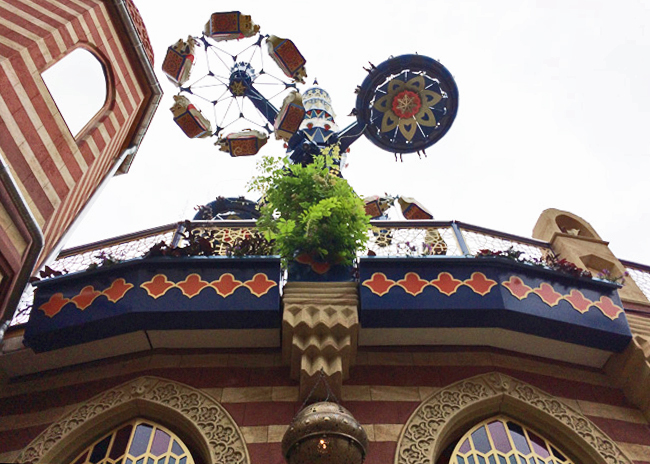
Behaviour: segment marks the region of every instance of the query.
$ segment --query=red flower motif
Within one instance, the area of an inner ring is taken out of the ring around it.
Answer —
[[[182,293],[187,297],[192,298],[198,294],[206,287],[211,284],[202,280],[200,275],[194,273],[187,276],[185,280],[176,284],[177,287],[181,289]]]
[[[37,309],[44,311],[45,315],[51,318],[60,312],[63,307],[72,300],[64,298],[62,293],[57,293],[52,295],[49,300]]]
[[[584,296],[580,291],[573,289],[568,296],[564,296],[564,299],[570,303],[578,312],[583,313],[587,312],[593,301],[588,300]]]
[[[496,281],[489,279],[481,272],[473,272],[470,279],[464,281],[465,285],[469,286],[474,292],[482,296],[484,296],[489,293],[494,286],[498,284]]]
[[[414,115],[418,113],[422,105],[421,100],[417,93],[409,90],[404,90],[396,94],[392,102],[392,108],[393,112],[398,118],[405,119],[413,117]]]
[[[422,292],[424,288],[429,284],[429,282],[420,278],[419,274],[412,272],[408,272],[405,276],[405,278],[397,282],[397,286],[398,285],[403,288],[406,292],[414,296],[416,296]]]
[[[145,289],[150,297],[156,299],[164,295],[167,291],[175,286],[175,284],[167,279],[166,275],[162,274],[158,274],[151,279],[151,280],[140,285],[140,287]]]
[[[96,298],[100,296],[102,292],[95,290],[93,286],[86,286],[81,290],[79,294],[72,298],[71,301],[76,305],[79,310],[84,310],[92,304]]]
[[[210,284],[217,292],[221,297],[226,297],[232,294],[238,287],[242,285],[242,282],[235,279],[235,277],[231,273],[227,273],[222,275],[219,279],[210,283]]]
[[[277,283],[273,281],[268,279],[267,275],[263,273],[258,273],[253,276],[252,280],[246,281],[243,285],[247,287],[251,292],[254,296],[260,297],[264,295],[273,287],[277,286]]]
[[[603,314],[612,320],[616,319],[619,315],[623,313],[624,311],[622,307],[615,305],[611,299],[607,297],[602,296],[598,302],[593,303]]]
[[[454,294],[457,290],[463,283],[462,281],[454,278],[450,273],[446,272],[439,273],[439,274],[437,279],[430,282],[432,286],[436,288],[442,293],[448,296]]]
[[[554,290],[553,286],[547,283],[542,283],[539,287],[533,290],[542,300],[545,303],[551,307],[556,306],[562,298],[564,296]]]
[[[384,273],[373,273],[370,279],[363,282],[362,285],[370,289],[374,293],[380,297],[388,293],[391,288],[396,284],[396,282],[387,278]]]
[[[110,287],[102,292],[107,298],[111,302],[115,303],[124,297],[127,292],[135,286],[127,282],[122,277],[113,281]]]
[[[520,300],[526,298],[531,291],[532,293],[532,288],[528,286],[523,282],[521,278],[515,276],[511,276],[511,278],[507,282],[503,282],[502,285],[508,289],[513,296]]]

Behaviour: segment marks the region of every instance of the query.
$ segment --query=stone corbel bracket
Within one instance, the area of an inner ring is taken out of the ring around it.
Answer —
[[[632,341],[624,352],[614,355],[606,365],[606,371],[615,384],[623,389],[626,396],[644,415],[646,419],[650,422],[650,390],[648,386],[650,382],[650,318],[627,314],[628,319],[633,336]]]
[[[312,393],[312,399],[322,399],[327,396],[326,385],[320,385],[316,390],[312,391],[323,373],[330,389],[340,399],[342,382],[349,377],[349,365],[353,365],[356,357],[359,327],[358,310],[359,301],[357,284],[353,282],[288,282],[284,288],[283,302],[282,347],[283,361],[291,366],[291,377],[300,381],[300,392],[302,400]]]

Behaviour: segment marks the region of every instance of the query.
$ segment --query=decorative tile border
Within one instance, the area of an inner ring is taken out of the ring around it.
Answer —
[[[487,296],[498,283],[479,272],[472,273],[470,278],[462,280],[455,278],[450,272],[440,272],[436,279],[430,280],[422,279],[417,272],[407,272],[402,279],[396,281],[388,278],[384,273],[374,272],[370,278],[362,282],[362,286],[367,288],[377,296],[382,297],[387,294],[395,287],[400,287],[409,295],[416,297],[422,293],[426,287],[430,286],[435,288],[443,295],[450,297],[455,294],[460,287],[465,286],[480,296]],[[586,313],[592,307],[596,308],[612,321],[625,312],[622,307],[615,304],[609,297],[601,296],[599,300],[593,301],[585,297],[581,291],[573,289],[567,294],[563,294],[555,290],[552,284],[545,282],[534,288],[526,284],[522,277],[513,275],[507,281],[500,283],[514,297],[522,301],[534,294],[540,298],[543,303],[550,307],[556,306],[563,300],[568,302],[572,308],[582,314]]]

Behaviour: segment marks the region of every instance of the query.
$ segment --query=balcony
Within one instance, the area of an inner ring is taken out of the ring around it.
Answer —
[[[632,337],[616,286],[609,282],[568,276],[537,266],[497,257],[476,257],[480,250],[515,250],[528,260],[539,259],[551,251],[548,243],[489,230],[459,222],[413,221],[404,222],[374,221],[367,252],[359,260],[359,345],[492,346],[592,366],[602,366],[612,353],[623,351]],[[34,358],[25,363],[12,362],[9,368],[15,376],[65,362],[81,362],[111,355],[158,348],[194,348],[279,347],[281,338],[281,291],[284,281],[277,258],[172,258],[138,259],[153,245],[162,240],[176,244],[182,243],[187,223],[177,223],[64,251],[50,267],[68,274],[36,283],[36,296],[27,291],[9,329],[7,340],[19,343],[21,330],[25,329],[24,342],[31,350],[15,349],[13,355]],[[190,225],[218,245],[225,256],[227,243],[255,229],[255,221],[194,221]],[[650,268],[625,262],[631,275],[646,296],[650,297]],[[88,271],[101,256],[125,262]],[[92,346],[100,350],[94,356]]]

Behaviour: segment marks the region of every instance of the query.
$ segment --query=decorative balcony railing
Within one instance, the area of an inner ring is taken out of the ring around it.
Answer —
[[[630,276],[641,290],[647,299],[650,300],[650,266],[640,264],[628,261],[621,260],[621,262],[626,268]]]
[[[505,251],[511,248],[522,253],[521,257],[530,260],[538,260],[551,251],[550,245],[546,242],[518,236],[454,221],[371,221],[372,228],[367,249],[362,253],[378,256],[475,256],[480,250]],[[57,259],[49,265],[51,269],[63,272],[78,272],[97,265],[106,260],[123,261],[143,256],[152,246],[161,241],[174,245],[183,245],[189,227],[195,233],[200,233],[211,240],[220,255],[226,255],[227,244],[255,230],[255,220],[238,221],[188,221],[175,223],[69,249],[62,251]],[[631,277],[650,300],[650,267],[630,262],[623,262]],[[28,286],[10,325],[21,325],[29,319],[33,297],[33,288]]]

